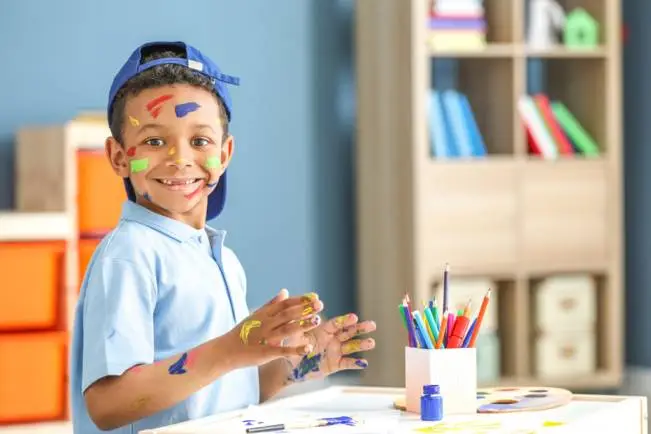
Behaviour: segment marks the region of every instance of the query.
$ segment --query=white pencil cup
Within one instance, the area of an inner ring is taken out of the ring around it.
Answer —
[[[406,347],[405,360],[406,403],[407,411],[420,414],[420,401],[423,391],[423,386],[429,384],[439,385],[443,403],[443,415],[464,414],[472,414],[477,412],[477,357],[475,348],[445,349],[432,350]]]

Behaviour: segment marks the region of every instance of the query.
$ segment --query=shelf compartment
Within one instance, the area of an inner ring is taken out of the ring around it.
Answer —
[[[518,188],[517,165],[514,161],[490,159],[476,162],[451,161],[444,163],[431,162],[424,171],[422,181],[423,197],[419,199],[422,214],[417,239],[432,240],[437,239],[437,243],[423,243],[422,248],[422,263],[426,273],[433,276],[440,272],[441,264],[449,263],[460,269],[467,268],[480,268],[497,272],[515,267],[517,263],[517,211],[516,192]]]
[[[431,89],[441,92],[454,90],[467,97],[470,108],[488,155],[513,155],[514,149],[513,113],[516,108],[514,104],[514,62],[512,58],[496,58],[483,57],[479,58],[462,58],[458,59],[436,58],[431,60]],[[428,134],[440,125],[432,125],[432,118],[428,115]],[[449,157],[453,159],[462,159],[467,157]],[[453,126],[452,119],[447,124]],[[499,103],[499,110],[495,107]],[[483,72],[477,75],[478,70]],[[446,108],[449,114],[450,109]]]
[[[608,259],[607,177],[607,169],[604,160],[579,160],[559,162],[547,161],[525,161],[522,173],[522,207],[521,211],[522,241],[522,260],[526,267],[541,270],[548,266],[552,268],[561,264],[566,268],[580,268],[585,264],[606,264]]]

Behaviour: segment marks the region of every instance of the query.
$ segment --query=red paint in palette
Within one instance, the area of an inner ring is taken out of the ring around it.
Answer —
[[[169,100],[173,98],[173,95],[167,94],[169,95],[163,95],[154,99],[147,103],[146,107],[149,112],[154,119],[158,116],[162,108],[164,102]]]

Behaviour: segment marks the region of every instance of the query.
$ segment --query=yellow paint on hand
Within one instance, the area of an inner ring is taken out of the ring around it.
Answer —
[[[343,327],[344,324],[348,318],[348,315],[342,315],[338,317],[337,317],[334,319],[335,325],[339,328]]]
[[[302,317],[303,316],[309,315],[314,312],[314,308],[311,306],[305,307],[302,313]]]
[[[354,341],[350,341],[343,344],[341,350],[343,354],[348,354],[355,353],[361,351],[361,341],[357,340],[352,340]]]
[[[564,422],[556,421],[546,421],[543,423],[543,427],[552,427],[561,426],[565,424]]]
[[[129,116],[129,120],[132,126],[139,126],[140,124],[139,120],[131,116]]]
[[[254,328],[260,327],[262,325],[261,321],[257,320],[249,320],[245,322],[244,322],[240,331],[240,337],[242,341],[244,344],[248,344],[248,338],[251,331]]]

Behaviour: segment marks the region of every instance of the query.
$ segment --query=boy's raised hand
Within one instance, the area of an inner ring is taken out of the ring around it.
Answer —
[[[321,378],[342,370],[363,369],[367,367],[367,361],[354,355],[359,352],[371,350],[376,346],[373,338],[361,338],[361,335],[375,331],[377,325],[372,321],[359,322],[357,315],[351,313],[328,320],[321,325],[305,333],[302,338],[290,340],[290,345],[294,342],[308,342],[313,349],[309,354],[302,356],[292,356],[287,358],[291,365],[291,373],[288,380],[292,382]]]
[[[230,345],[233,349],[233,355],[240,366],[260,365],[280,357],[302,356],[310,353],[313,349],[309,343],[303,342],[298,342],[294,345],[280,345],[284,340],[292,336],[301,335],[317,327],[320,322],[319,312],[323,311],[323,304],[315,294],[306,294],[301,296],[289,297],[285,293],[281,293],[247,317],[227,334]]]

